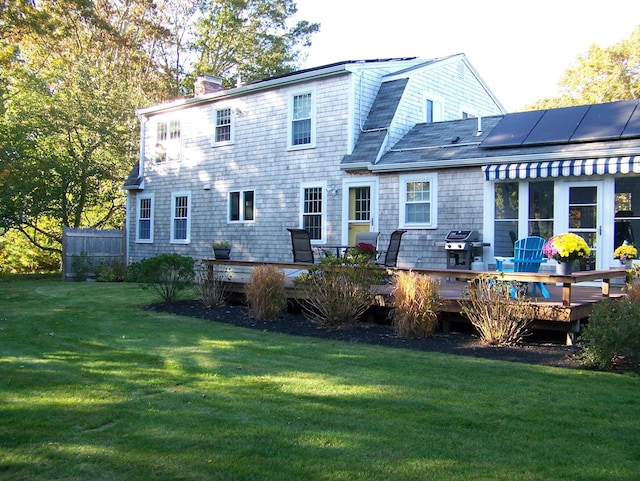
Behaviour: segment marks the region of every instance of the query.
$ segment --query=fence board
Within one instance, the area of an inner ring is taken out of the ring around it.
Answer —
[[[76,277],[73,266],[74,257],[85,255],[90,262],[91,268],[86,274],[90,277],[95,277],[95,267],[101,263],[105,263],[111,265],[125,262],[125,242],[123,230],[79,229],[65,227],[63,231],[63,267],[62,265],[63,280],[72,280]]]

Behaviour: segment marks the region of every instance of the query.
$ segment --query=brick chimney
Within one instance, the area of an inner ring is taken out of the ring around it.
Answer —
[[[194,96],[200,96],[224,90],[223,89],[221,77],[204,74],[197,76],[194,85]]]

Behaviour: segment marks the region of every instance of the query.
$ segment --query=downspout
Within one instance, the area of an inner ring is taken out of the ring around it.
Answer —
[[[140,139],[138,167],[138,178],[144,178],[144,167],[145,145],[146,125],[147,117],[138,113],[137,116],[140,122]],[[131,192],[127,189],[126,198],[125,234],[125,264],[128,265],[130,257],[130,230],[131,224],[130,219],[131,207]]]

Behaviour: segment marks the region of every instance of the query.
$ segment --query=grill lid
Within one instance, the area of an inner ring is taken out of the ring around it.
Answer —
[[[445,239],[446,242],[474,242],[478,240],[479,236],[478,231],[474,230],[453,230],[455,231],[450,231],[447,235]]]

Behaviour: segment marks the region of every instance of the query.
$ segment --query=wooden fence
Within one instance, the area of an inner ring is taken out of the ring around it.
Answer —
[[[74,280],[78,275],[80,270],[83,277],[88,278],[95,277],[95,268],[102,263],[110,265],[125,263],[125,238],[123,230],[77,229],[65,227],[63,231],[63,243],[62,268],[63,280]]]

